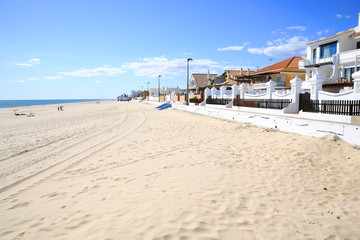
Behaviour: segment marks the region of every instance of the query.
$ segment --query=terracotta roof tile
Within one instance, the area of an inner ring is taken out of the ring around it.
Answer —
[[[292,57],[287,59],[271,65],[264,68],[258,70],[252,73],[251,75],[256,75],[268,73],[281,72],[283,69],[288,68],[298,68],[298,62],[305,59],[302,57]]]

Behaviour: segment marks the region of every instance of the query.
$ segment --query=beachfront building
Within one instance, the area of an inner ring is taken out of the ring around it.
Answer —
[[[253,72],[248,69],[247,71],[243,71],[242,67],[240,70],[226,70],[220,75],[216,76],[214,80],[212,81],[211,85],[216,87],[218,88],[224,86],[228,88],[230,88],[234,85],[240,85],[243,83],[250,83],[250,76]]]
[[[299,63],[300,69],[306,70],[306,80],[308,80],[313,76],[317,75],[324,79],[323,80],[322,89],[329,92],[338,92],[342,89],[347,88],[351,88],[353,85],[353,81],[352,74],[360,69],[360,14],[359,12],[358,22],[358,26],[348,30],[329,37],[314,41],[307,44],[307,60],[301,61]],[[304,88],[309,88],[309,82],[307,81],[303,83]]]
[[[191,76],[189,83],[189,91],[193,93],[199,93],[202,91],[211,84],[212,80],[213,82],[214,80],[217,75],[218,74],[209,74],[211,73],[205,74],[197,73],[193,73]]]
[[[290,81],[296,77],[300,78],[305,80],[305,75],[306,71],[303,69],[299,69],[299,61],[305,60],[305,57],[293,57],[286,59],[258,70],[250,74],[250,89],[255,90],[259,90],[266,89],[266,83],[271,80],[276,83],[276,88],[290,88]]]
[[[140,96],[141,95],[141,91],[140,90],[136,91],[137,90],[132,90],[130,96],[134,98]]]

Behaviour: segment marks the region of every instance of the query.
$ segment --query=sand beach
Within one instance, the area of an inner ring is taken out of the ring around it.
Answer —
[[[351,145],[333,135],[318,138],[283,132],[214,118],[173,109],[157,111],[153,105],[135,102],[103,101],[99,102],[64,104],[64,111],[58,111],[56,106],[23,107],[18,112],[34,113],[35,117],[17,116],[9,109],[0,109],[0,239],[220,239],[360,239],[360,148]]]

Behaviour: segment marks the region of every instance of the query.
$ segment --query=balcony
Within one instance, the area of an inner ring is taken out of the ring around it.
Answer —
[[[332,57],[328,57],[326,58],[319,58],[308,60],[299,61],[299,68],[301,69],[313,67],[319,67],[323,65],[328,65],[333,64],[332,59]]]
[[[359,65],[360,61],[360,49],[357,49],[353,50],[347,51],[340,53],[340,64],[343,64],[354,63],[356,58],[356,60]]]

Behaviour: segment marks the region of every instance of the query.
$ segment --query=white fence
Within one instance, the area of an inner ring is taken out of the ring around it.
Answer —
[[[267,90],[257,90],[259,91],[249,90],[248,84],[236,85],[232,86],[232,90],[227,90],[224,86],[219,89],[213,88],[211,89],[207,88],[204,93],[204,97],[206,100],[209,96],[213,99],[236,99],[239,94],[241,99],[245,100],[248,99],[264,99],[268,100],[275,99],[291,99],[292,103],[282,110],[285,113],[295,113],[299,111],[299,97],[302,90],[303,80],[296,77],[290,81],[291,85],[291,90],[275,90],[276,83],[271,80],[265,84]],[[360,100],[360,70],[352,75],[354,84],[353,90],[348,89],[338,93],[331,93],[322,91],[323,78],[317,75],[315,75],[306,82],[303,82],[307,90],[310,86],[310,95],[312,100]],[[232,102],[226,105],[226,107],[232,106]],[[207,103],[205,102],[201,105],[203,106]]]

